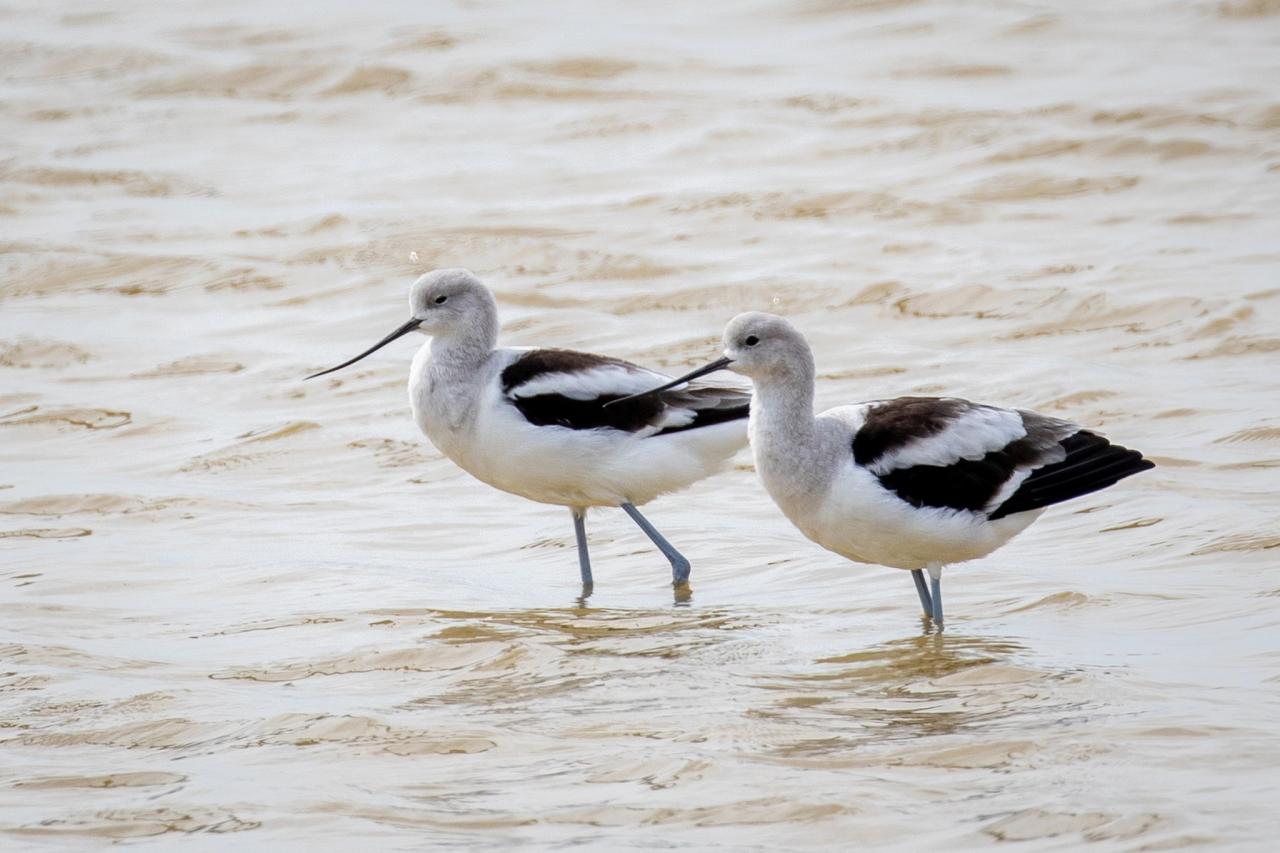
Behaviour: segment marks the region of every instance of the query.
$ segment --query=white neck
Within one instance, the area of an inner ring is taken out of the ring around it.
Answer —
[[[812,434],[814,427],[814,413],[813,409],[814,391],[812,373],[808,375],[768,376],[754,379],[752,415],[759,415],[757,428],[766,431],[770,439],[804,439]]]
[[[410,395],[416,418],[421,427],[436,444],[448,453],[450,441],[474,419],[484,385],[481,376],[494,351],[498,334],[496,307],[490,299],[485,309],[457,328],[433,335],[431,341],[422,347],[415,359],[410,382]]]
[[[820,440],[813,408],[814,394],[814,370],[811,363],[782,375],[772,375],[754,378],[754,391],[750,417],[751,442],[758,472],[768,490],[783,509],[819,498],[824,492],[833,474],[817,447]]]

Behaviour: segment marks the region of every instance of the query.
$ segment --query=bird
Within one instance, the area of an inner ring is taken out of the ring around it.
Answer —
[[[753,384],[748,430],[757,473],[771,499],[794,526],[815,543],[852,561],[910,570],[925,616],[940,633],[944,627],[941,582],[943,567],[989,555],[1030,525],[1049,506],[1110,487],[1122,479],[1155,467],[1140,452],[1111,443],[1097,432],[1064,420],[1031,411],[983,404],[954,397],[909,396],[864,402],[814,413],[815,359],[806,338],[787,320],[775,315],[750,311],[732,318],[723,334],[723,357],[644,393],[661,395],[686,382],[726,369],[748,377]],[[607,405],[628,405],[635,399],[624,397]]]
[[[746,427],[751,393],[742,387],[706,383],[620,401],[672,377],[617,358],[560,348],[498,347],[499,324],[497,303],[490,289],[466,269],[438,269],[420,276],[410,289],[410,318],[373,346],[345,362],[306,377],[311,380],[354,364],[403,336],[415,333],[429,336],[412,361],[408,389],[414,420],[432,444],[462,469],[492,487],[538,502],[568,507],[572,515],[584,598],[592,592],[594,581],[586,535],[586,511],[596,507],[621,507],[670,562],[674,586],[687,589],[691,563],[642,515],[638,507],[717,472],[747,442]]]

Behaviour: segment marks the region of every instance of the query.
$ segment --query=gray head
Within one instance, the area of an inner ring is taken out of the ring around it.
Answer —
[[[728,369],[749,377],[756,381],[791,378],[812,380],[814,363],[811,349],[802,334],[788,320],[775,315],[757,312],[748,312],[735,316],[725,328],[722,341]]]
[[[410,309],[412,318],[418,321],[416,331],[435,336],[469,330],[478,324],[483,325],[490,320],[496,320],[496,303],[490,290],[467,269],[440,269],[422,275],[413,284],[410,295]]]
[[[723,357],[658,387],[609,402],[607,406],[666,390],[719,370],[728,369],[751,378],[757,386],[800,387],[811,393],[815,370],[812,352],[806,340],[788,321],[779,316],[757,312],[747,312],[734,317],[723,332]]]
[[[412,284],[410,296],[410,319],[369,349],[342,364],[307,377],[312,378],[330,373],[355,363],[395,340],[412,332],[420,332],[431,336],[471,338],[477,346],[487,350],[492,348],[497,336],[497,308],[493,295],[481,281],[465,269],[441,269],[424,274]]]

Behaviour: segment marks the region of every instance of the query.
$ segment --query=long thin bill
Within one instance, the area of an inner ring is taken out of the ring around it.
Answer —
[[[731,358],[723,357],[700,368],[694,370],[663,385],[641,392],[607,402],[602,407],[606,407],[641,397],[659,393],[705,375],[724,369],[733,362]]]
[[[411,319],[370,348],[355,357],[336,366],[311,375],[306,377],[308,380],[334,372],[357,362],[397,339],[417,329],[421,321],[417,319]]]

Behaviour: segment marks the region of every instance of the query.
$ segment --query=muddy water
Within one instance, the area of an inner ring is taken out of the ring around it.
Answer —
[[[906,849],[1020,842],[1031,848],[1269,847],[1276,833],[1280,652],[1277,648],[1280,299],[1280,6],[1259,0],[1063,4],[887,2],[632,4],[309,4],[13,3],[0,7],[0,841],[5,850],[93,849],[111,841],[198,850],[498,848],[503,846],[765,850],[876,845]],[[948,573],[949,633],[924,636],[909,578],[898,572],[846,564],[800,538],[757,488],[745,453],[728,473],[651,505],[649,515],[694,561],[692,598],[674,602],[664,562],[619,512],[591,516],[598,591],[580,604],[568,513],[503,495],[469,479],[414,433],[403,389],[412,346],[406,341],[329,380],[302,385],[299,377],[358,351],[401,322],[414,275],[447,264],[471,267],[498,291],[507,341],[593,348],[673,370],[706,360],[724,320],[745,308],[787,313],[813,339],[823,405],[904,393],[947,393],[1039,409],[1094,425],[1156,458],[1158,470],[1052,512],[999,554]]]

